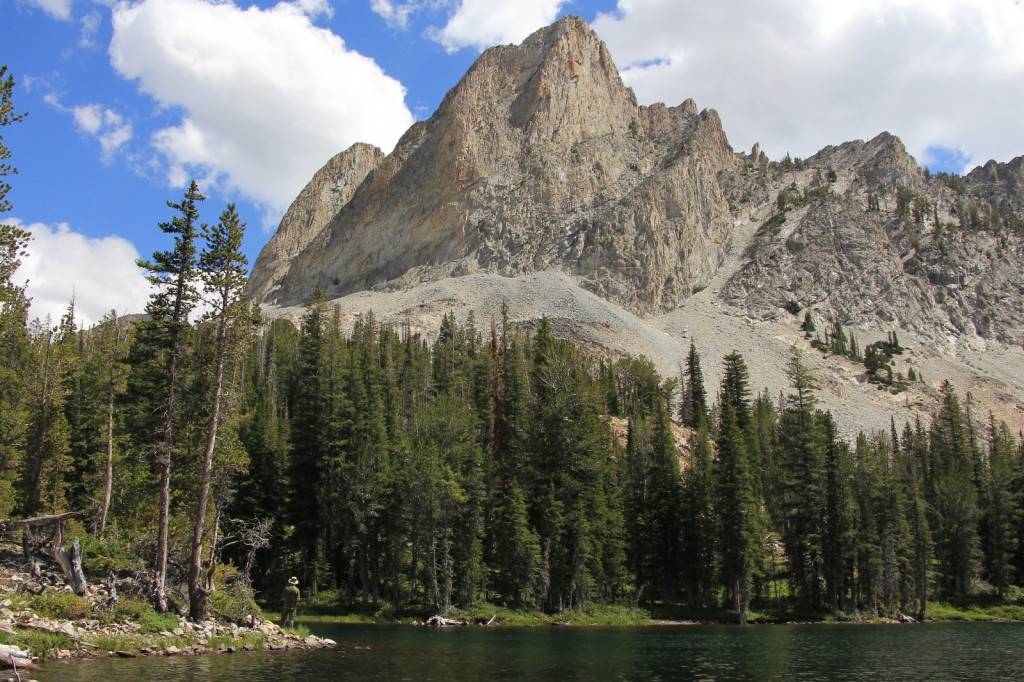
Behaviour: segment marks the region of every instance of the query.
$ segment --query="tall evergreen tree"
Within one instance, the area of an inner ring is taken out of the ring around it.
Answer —
[[[940,567],[940,579],[944,588],[955,595],[965,595],[970,591],[980,555],[979,521],[981,517],[975,473],[975,463],[968,432],[958,396],[950,383],[946,381],[942,385],[940,410],[932,422],[929,441],[930,457],[936,469],[933,498],[930,502],[933,516],[933,531]]]
[[[199,227],[198,203],[206,200],[193,179],[180,202],[167,202],[167,206],[178,213],[172,220],[159,225],[162,232],[174,236],[174,249],[154,252],[152,261],[138,260],[138,266],[148,271],[147,278],[153,289],[145,309],[149,319],[139,327],[139,341],[150,348],[150,352],[163,359],[163,381],[160,412],[161,424],[153,446],[159,478],[159,510],[155,575],[155,601],[157,609],[162,612],[167,610],[165,587],[167,568],[171,488],[172,455],[175,447],[175,421],[177,402],[181,384],[181,365],[185,351],[186,331],[189,327],[188,317],[198,300],[197,285],[196,241]]]
[[[815,416],[816,400],[814,393],[817,384],[795,351],[789,364],[789,375],[794,393],[787,397],[778,432],[780,455],[787,473],[782,488],[782,535],[788,557],[792,586],[807,607],[819,608],[823,602],[820,588],[823,577],[823,545],[825,514],[825,458],[826,440],[819,419]]]
[[[749,441],[745,428],[750,422],[748,398],[749,393],[746,364],[738,351],[726,355],[722,386],[719,395],[719,416],[716,441],[716,514],[718,518],[718,530],[721,583],[740,622],[746,621],[752,596],[752,580],[758,561],[760,542],[759,532],[760,502],[756,497],[752,471],[750,466]]]
[[[77,329],[74,320],[74,308],[73,303],[59,326],[50,328],[47,323],[33,324],[33,342],[34,366],[32,391],[34,396],[27,451],[30,465],[27,469],[25,514],[38,516],[43,510],[62,511],[65,500],[65,477],[70,471],[70,429],[64,409],[66,401],[67,387],[65,376],[77,359]]]
[[[14,276],[25,255],[30,233],[18,227],[0,222],[0,517],[8,517],[17,503],[15,491],[17,479],[21,477],[28,418],[28,391],[27,380],[30,364],[29,341],[27,328],[29,299],[26,294],[25,286],[15,283]],[[5,65],[0,65],[0,215],[9,211],[14,207],[7,197],[12,185],[5,178],[18,172],[8,161],[13,156],[3,141],[2,131],[6,126],[22,121],[24,114],[15,113],[12,99],[15,82]]]
[[[93,418],[86,423],[94,430],[88,441],[101,452],[101,461],[93,465],[99,480],[92,487],[99,487],[101,492],[96,496],[100,500],[95,532],[102,538],[106,531],[114,488],[115,445],[117,438],[115,431],[117,401],[126,389],[126,381],[130,367],[125,363],[130,343],[130,327],[112,310],[90,333],[89,351],[85,360],[84,383],[95,397]]]
[[[694,429],[699,429],[702,424],[707,424],[708,416],[708,409],[706,392],[699,354],[692,339],[691,340],[684,375],[682,398],[680,402],[680,417],[683,424]]]
[[[213,566],[208,567],[205,575],[202,567],[208,502],[210,497],[213,474],[214,453],[218,443],[218,431],[222,418],[225,367],[237,357],[252,328],[254,321],[245,293],[247,257],[241,251],[245,225],[241,222],[233,204],[229,204],[215,226],[202,225],[202,234],[207,244],[198,261],[198,268],[210,306],[207,316],[214,327],[214,351],[207,431],[193,529],[189,577],[189,615],[194,620],[206,619]]]
[[[1006,596],[1013,581],[1013,557],[1018,547],[1021,518],[1021,501],[1017,490],[1017,455],[1013,436],[1005,424],[997,425],[991,413],[989,419],[988,460],[986,507],[984,511],[986,535],[985,542],[985,562],[988,581],[1001,597]]]
[[[521,488],[516,480],[512,479],[499,490],[491,517],[491,548],[489,553],[490,585],[497,595],[499,601],[510,606],[524,608],[535,608],[539,606],[540,574],[541,557],[539,540],[535,532],[529,527],[526,502]]]
[[[325,455],[328,451],[329,437],[327,417],[331,413],[328,401],[325,361],[327,305],[321,290],[317,290],[303,315],[297,365],[293,385],[295,392],[291,402],[290,455],[287,470],[287,520],[292,529],[291,539],[298,556],[303,584],[308,585],[315,592],[319,586],[320,541],[327,521],[323,508]]]
[[[836,425],[830,413],[818,416],[825,440],[824,461],[824,493],[822,559],[827,597],[827,605],[832,612],[839,612],[847,592],[847,581],[852,567],[853,533],[852,506],[853,466],[848,445],[839,439]]]
[[[690,462],[683,475],[682,486],[681,580],[687,596],[687,602],[693,606],[708,607],[712,605],[716,545],[715,524],[715,496],[714,473],[712,467],[714,453],[707,424],[698,429],[691,443],[692,451]]]

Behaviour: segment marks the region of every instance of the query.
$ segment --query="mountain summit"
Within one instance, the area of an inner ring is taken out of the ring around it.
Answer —
[[[280,306],[304,304],[316,287],[332,298],[386,283],[393,285],[482,271],[507,276],[556,269],[578,278],[581,286],[641,314],[671,310],[692,291],[706,285],[721,259],[734,221],[715,176],[734,162],[717,114],[712,111],[699,112],[690,100],[675,108],[638,106],[632,91],[623,85],[605,45],[579,17],[568,17],[528,37],[521,45],[496,47],[484,52],[429,120],[413,125],[388,158],[380,159],[349,150],[317,175],[313,187],[358,185],[344,205],[334,208],[347,191],[328,192],[318,213],[293,207],[253,268],[253,292],[256,300]],[[309,187],[296,203],[309,204]],[[288,258],[289,268],[270,267]]]
[[[750,153],[732,151],[717,114],[688,100],[677,106],[640,106],[621,78],[604,43],[579,17],[567,17],[514,45],[486,50],[428,120],[413,124],[390,155],[360,144],[334,157],[299,195],[252,268],[251,295],[270,315],[297,315],[318,288],[350,318],[368,310],[418,330],[432,331],[444,312],[491,318],[506,300],[517,324],[547,316],[558,332],[622,353],[645,354],[665,373],[677,369],[691,339],[719,356],[732,347],[755,354],[773,391],[785,389],[784,367],[790,346],[809,346],[796,327],[808,312],[821,323],[858,327],[866,343],[896,329],[912,333],[930,355],[929,376],[953,376],[1005,419],[1024,424],[1024,360],[1019,350],[1024,330],[1024,156],[1007,163],[991,162],[963,177],[926,173],[891,133],[825,148],[808,159],[769,160],[756,145]],[[847,394],[850,383],[863,383],[862,369],[825,363],[819,369],[833,373],[825,406],[841,406],[851,423],[888,425],[890,411],[859,412]],[[936,359],[943,354],[1008,347],[1015,350],[992,361],[991,371],[977,369],[988,360]],[[914,413],[909,395],[899,409]]]

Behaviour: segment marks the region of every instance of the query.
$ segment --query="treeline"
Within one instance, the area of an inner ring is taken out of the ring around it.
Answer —
[[[613,359],[555,335],[546,319],[531,330],[512,329],[507,310],[485,330],[445,315],[434,341],[364,314],[349,332],[339,310],[314,297],[297,328],[284,319],[261,324],[244,298],[243,224],[230,204],[214,226],[200,222],[201,195],[194,181],[160,228],[174,243],[141,263],[153,286],[145,317],[128,321],[112,313],[88,331],[81,328],[72,303],[61,322],[28,322],[28,292],[13,279],[30,236],[19,228],[0,224],[0,518],[83,510],[87,566],[148,574],[156,607],[185,609],[201,619],[226,592],[275,594],[292,573],[312,592],[333,590],[341,603],[442,610],[481,601],[554,611],[606,601],[732,609],[742,621],[751,609],[925,613],[927,598],[989,591],[1005,597],[1024,580],[1023,516],[1024,445],[990,416],[982,429],[947,382],[935,418],[843,441],[830,414],[817,408],[815,381],[795,354],[788,368],[792,388],[786,396],[752,395],[747,366],[735,351],[724,357],[723,380],[713,401],[692,344],[682,376],[665,379],[644,359]],[[0,127],[16,121],[9,99],[13,83],[0,68]],[[0,212],[8,210],[8,183],[0,182]],[[0,180],[14,170],[0,164]]]
[[[831,415],[816,406],[814,379],[795,354],[788,367],[791,389],[786,396],[752,395],[745,360],[736,352],[724,356],[723,379],[713,400],[692,344],[682,376],[665,379],[644,359],[614,359],[554,335],[546,319],[527,331],[510,327],[507,310],[485,330],[445,315],[435,341],[363,314],[347,332],[341,312],[317,296],[297,327],[282,319],[263,324],[260,334],[243,298],[241,226],[231,206],[213,228],[198,221],[199,192],[193,183],[162,229],[174,237],[174,248],[145,263],[154,286],[146,318],[127,322],[112,314],[88,331],[77,327],[72,306],[59,325],[26,324],[27,297],[8,280],[3,293],[0,509],[5,516],[90,510],[88,561],[135,566],[151,574],[156,605],[186,607],[198,618],[228,581],[272,595],[295,573],[309,592],[334,591],[340,603],[443,610],[482,602],[553,611],[609,602],[731,609],[742,619],[753,610],[924,614],[928,598],[986,591],[1005,596],[1024,579],[1022,496],[1024,452],[1018,438],[991,417],[983,430],[947,382],[935,418],[844,442]],[[189,321],[201,281],[209,304],[205,317]]]
[[[1016,438],[992,418],[982,434],[948,382],[942,386],[942,403],[935,419],[843,441],[830,414],[816,407],[814,379],[795,355],[788,369],[793,389],[786,397],[752,396],[745,360],[735,352],[724,357],[723,382],[712,406],[702,376],[700,357],[692,346],[683,376],[665,381],[645,359],[604,359],[571,342],[554,338],[546,320],[532,333],[512,331],[504,318],[484,334],[471,318],[461,325],[447,315],[434,344],[366,316],[346,335],[335,310],[318,300],[305,312],[300,331],[279,320],[261,337],[249,367],[253,428],[242,435],[254,467],[234,504],[246,514],[287,520],[265,565],[279,578],[281,571],[300,570],[307,586],[338,589],[344,600],[444,608],[484,600],[520,607],[554,610],[608,601],[730,607],[742,617],[753,607],[924,614],[928,597],[962,595],[984,588],[1005,596],[1024,576],[1024,556],[1019,552],[1022,450]],[[689,448],[681,458],[678,434]]]

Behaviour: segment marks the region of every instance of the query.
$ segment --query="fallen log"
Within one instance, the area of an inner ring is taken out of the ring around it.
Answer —
[[[459,621],[446,618],[439,615],[434,615],[426,620],[425,624],[429,626],[439,627],[456,626],[464,626],[468,624],[464,621]]]
[[[32,663],[31,656],[29,652],[10,645],[0,645],[0,666],[10,668],[32,670],[39,670],[40,668]]]
[[[41,516],[26,519],[8,520],[0,522],[0,533],[4,533],[17,528],[33,528],[39,526],[44,526],[52,524],[61,523],[65,520],[84,516],[83,512],[67,512],[59,514]]]

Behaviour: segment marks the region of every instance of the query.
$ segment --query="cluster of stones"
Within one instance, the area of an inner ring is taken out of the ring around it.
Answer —
[[[75,649],[62,649],[53,654],[52,658],[72,658],[105,656],[134,657],[140,655],[192,655],[256,651],[257,647],[251,644],[236,646],[223,644],[213,647],[208,644],[213,639],[242,640],[248,634],[261,632],[264,637],[263,651],[274,651],[290,649],[317,649],[335,646],[335,641],[310,635],[305,637],[286,632],[276,625],[266,621],[249,626],[240,626],[236,624],[224,624],[210,620],[194,623],[182,618],[175,629],[144,636],[140,634],[141,625],[130,621],[105,625],[94,619],[72,621],[44,618],[28,610],[10,611],[11,600],[4,600],[0,605],[0,632],[15,635],[15,628],[37,630],[66,636],[75,643]],[[150,640],[149,644],[137,650],[102,651],[89,641],[105,637],[120,637],[133,636]],[[195,642],[182,646],[162,643],[178,640]]]

